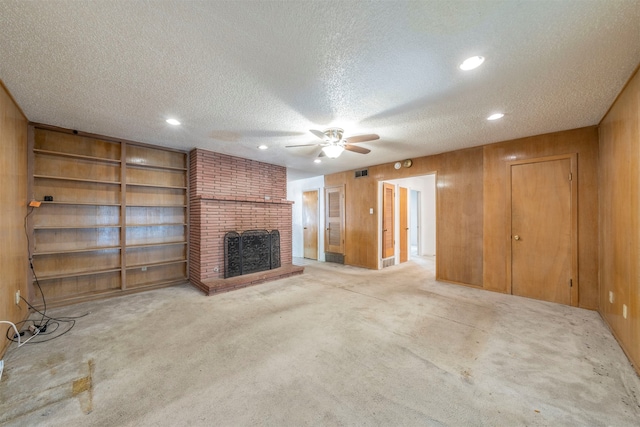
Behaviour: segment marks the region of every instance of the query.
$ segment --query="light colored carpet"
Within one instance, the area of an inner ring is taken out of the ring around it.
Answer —
[[[69,316],[89,312],[70,333],[49,343],[10,348],[5,357],[5,370],[0,387],[0,425],[103,426],[211,426],[269,425],[274,426],[334,425],[516,426],[638,425],[640,418],[640,382],[622,351],[596,312],[435,282],[432,258],[421,258],[377,272],[326,263],[306,262],[306,274],[207,298],[188,285],[51,310],[51,316]]]

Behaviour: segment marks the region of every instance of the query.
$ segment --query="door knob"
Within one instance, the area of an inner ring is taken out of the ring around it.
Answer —
[[[520,236],[519,235],[515,235],[514,238],[516,241],[520,240]]]

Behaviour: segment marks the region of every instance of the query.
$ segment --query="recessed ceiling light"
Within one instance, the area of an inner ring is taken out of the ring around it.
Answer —
[[[175,119],[171,118],[170,118],[166,120],[167,123],[172,125],[177,126],[181,124],[181,122]]]
[[[318,164],[322,162],[320,159],[316,159],[315,158],[314,163]]]
[[[487,120],[491,120],[491,121],[500,119],[500,118],[504,117],[504,114],[502,113],[497,113],[493,114],[488,117],[487,116]]]
[[[268,146],[267,146],[263,144],[264,145],[260,145],[257,147],[261,150],[265,150],[268,149]]]
[[[462,70],[466,71],[474,69],[478,67],[484,62],[485,58],[481,56],[475,56],[468,58],[458,67]]]

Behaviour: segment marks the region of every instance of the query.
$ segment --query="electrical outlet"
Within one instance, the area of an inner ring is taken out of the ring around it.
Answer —
[[[623,318],[626,319],[627,319],[627,308],[626,304],[623,304]]]
[[[18,290],[17,292],[16,290],[15,297],[15,302],[18,306],[19,305],[21,297],[20,299],[20,290]]]
[[[612,291],[609,291],[609,302],[612,303],[613,303],[614,299],[614,295]]]

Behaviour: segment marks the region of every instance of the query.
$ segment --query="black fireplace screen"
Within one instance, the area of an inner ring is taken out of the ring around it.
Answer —
[[[237,276],[276,268],[280,267],[280,237],[278,229],[270,232],[266,230],[249,230],[242,233],[232,232],[225,233],[224,243],[225,257],[225,278]]]

